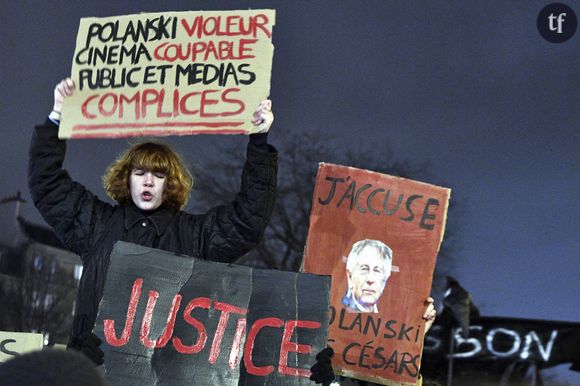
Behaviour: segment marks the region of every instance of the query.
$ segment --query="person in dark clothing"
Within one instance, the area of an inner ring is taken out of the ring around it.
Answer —
[[[36,207],[66,247],[81,257],[83,264],[83,273],[79,285],[72,333],[68,346],[88,352],[98,351],[92,358],[97,363],[103,361],[91,332],[94,326],[109,261],[109,256],[115,242],[120,240],[213,261],[231,262],[251,250],[261,239],[272,212],[276,193],[277,153],[275,148],[267,143],[267,134],[273,120],[270,101],[263,101],[257,109],[252,121],[260,133],[250,135],[246,161],[242,174],[240,191],[232,202],[216,207],[201,215],[187,213],[182,210],[189,196],[193,180],[178,154],[165,145],[148,142],[133,146],[110,166],[104,178],[105,190],[117,204],[112,205],[101,200],[80,184],[74,181],[62,167],[66,150],[66,142],[58,139],[58,127],[63,100],[74,92],[74,85],[71,79],[65,79],[56,86],[54,94],[54,107],[45,123],[36,127],[31,140],[29,171],[29,188]]]
[[[47,348],[42,350],[25,353],[0,364],[0,386],[105,386],[106,383],[101,373],[87,357],[73,350],[63,350]]]

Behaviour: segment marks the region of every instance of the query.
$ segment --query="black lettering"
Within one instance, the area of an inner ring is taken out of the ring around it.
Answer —
[[[439,202],[438,200],[433,198],[429,198],[425,206],[419,225],[420,227],[425,229],[432,230],[434,229],[434,224],[432,223],[426,223],[427,220],[434,220],[436,215],[429,213],[429,208],[430,206],[434,206],[438,207],[439,206]]]
[[[133,55],[131,51],[131,63],[136,65],[139,61],[142,55],[144,55],[147,57],[148,61],[152,61],[152,58],[146,47],[143,43],[140,43],[137,52]],[[124,47],[123,50],[125,49]]]
[[[417,199],[423,197],[422,195],[411,195],[407,200],[406,204],[406,208],[409,214],[409,216],[404,218],[403,217],[399,218],[404,221],[412,221],[414,218],[414,214],[411,207],[412,203]]]
[[[141,69],[141,67],[135,67],[131,69],[130,69],[127,74],[127,84],[128,86],[133,88],[138,86],[139,84],[139,82],[137,82],[133,81],[132,76],[134,72],[139,72]]]
[[[393,366],[393,370],[396,371],[398,367],[398,352],[396,349],[391,355],[384,368],[384,370],[387,370],[391,365]]]
[[[85,46],[88,48],[90,46],[90,42],[93,37],[97,36],[101,26],[97,23],[93,23],[89,26],[88,31]]]
[[[75,63],[79,65],[89,64],[88,63],[88,59],[86,60],[80,59],[85,57],[85,55],[89,49],[89,47],[85,47],[79,51],[75,57]]]
[[[396,331],[391,327],[392,324],[396,324],[397,323],[396,320],[389,320],[389,321],[385,323],[385,330],[386,328],[389,332],[390,330],[390,334],[385,333],[384,332],[383,337],[388,339],[396,337],[397,335]]]
[[[383,347],[379,347],[375,350],[374,355],[374,357],[379,360],[379,362],[375,362],[372,366],[373,370],[374,369],[382,368],[385,364],[386,362],[386,358],[382,355],[382,353],[384,350],[384,348]]]
[[[223,63],[218,67],[210,64],[206,64],[203,69],[203,83],[204,85],[208,85],[217,80],[218,80],[218,84],[222,85],[223,79]],[[208,75],[210,74],[210,70],[213,70],[213,74],[212,76]]]
[[[160,65],[156,67],[158,68],[156,69],[160,70],[159,82],[162,86],[163,85],[165,84],[166,70],[172,67],[172,65]]]
[[[360,206],[358,202],[358,199],[361,193],[366,190],[372,187],[372,185],[370,184],[366,184],[356,191],[356,192],[354,200],[355,201],[356,209],[361,213],[365,213],[366,211],[366,209],[365,208]]]
[[[381,318],[378,318],[378,321],[375,322],[374,318],[370,315],[368,315],[363,332],[366,336],[370,327],[372,327],[373,332],[375,337],[378,337],[381,323]]]
[[[329,325],[333,325],[332,324],[334,321],[336,315],[336,311],[335,307],[331,305],[329,308]]]
[[[319,204],[324,205],[328,205],[331,201],[334,196],[336,189],[336,187],[337,183],[341,183],[346,181],[342,178],[327,176],[325,179],[332,182],[331,188],[329,194],[329,196],[324,200],[322,200],[319,196],[318,200]]]
[[[417,362],[419,357],[419,355],[413,356],[409,353],[405,352],[402,355],[401,362],[397,371],[398,374],[402,374],[403,370],[407,370],[405,371],[412,377],[417,377],[418,373],[418,366]],[[409,369],[408,364],[412,365],[412,371]]]
[[[162,74],[161,79],[162,77],[164,82],[165,72],[166,68],[172,66],[146,66],[145,69],[143,79],[143,84],[153,84],[158,83],[158,79],[156,78],[157,74],[155,70],[159,67],[166,67],[162,69]]]
[[[245,63],[247,64],[240,64],[238,67],[238,72],[243,75],[247,75],[249,77],[246,79],[240,79],[239,82],[244,85],[248,85],[254,83],[256,76],[254,72],[245,70],[247,66],[249,68],[249,64]]]
[[[404,322],[401,327],[400,332],[398,338],[398,340],[402,340],[404,336],[404,338],[408,341],[412,341],[411,340],[407,334],[409,332],[413,330],[415,328],[412,326],[408,328],[405,328],[406,324]]]
[[[16,356],[20,356],[21,355],[17,352],[7,349],[6,346],[7,345],[10,343],[14,343],[17,341],[13,339],[6,339],[1,342],[0,343],[0,352],[1,352],[8,355]]]
[[[400,206],[402,202],[404,195],[400,194],[397,202],[394,207],[390,210],[388,208],[388,203],[391,191],[387,190],[383,203],[383,209],[385,214],[389,216],[393,215],[398,209]]]
[[[356,187],[356,181],[353,180],[339,201],[336,206],[338,208],[344,200],[350,197],[350,202],[349,209],[352,210],[354,202],[354,195]],[[347,177],[347,182],[350,178],[351,177]]]
[[[343,353],[343,360],[346,364],[351,365],[356,365],[356,362],[351,362],[347,360],[348,352],[353,348],[358,346],[358,347],[362,346],[358,343],[352,343],[348,345],[347,345],[344,350]]]
[[[220,86],[225,86],[228,82],[230,76],[234,76],[233,77],[235,84],[235,85],[239,85],[236,69],[235,69],[233,64],[232,63],[228,63],[224,73],[221,83],[220,81]]]
[[[370,365],[366,364],[365,364],[364,360],[370,356],[364,352],[368,349],[373,349],[372,342],[373,344],[373,341],[369,341],[363,346],[359,357],[359,365],[361,368],[365,368],[370,369]]]
[[[349,330],[349,327],[347,327],[343,325],[344,319],[346,313],[345,309],[341,309],[339,321],[339,328],[343,330]]]
[[[384,192],[385,190],[380,188],[372,191],[367,198],[367,207],[370,213],[374,214],[375,215],[380,215],[381,212],[380,211],[373,208],[371,204],[372,201],[375,195],[381,192]]]
[[[416,326],[415,340],[414,341],[416,344],[418,341],[418,339],[420,330],[420,326]]]
[[[165,38],[170,38],[170,34],[167,28],[167,25],[171,22],[171,18],[170,18],[166,20],[164,16],[160,16],[159,18],[155,18],[152,22],[159,20],[158,24],[155,28],[155,26],[150,27],[152,28],[157,32],[151,40],[159,40]],[[149,20],[148,23],[149,25]]]

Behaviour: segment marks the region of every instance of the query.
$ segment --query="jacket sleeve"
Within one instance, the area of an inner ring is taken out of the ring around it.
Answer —
[[[62,168],[66,150],[66,142],[58,139],[58,126],[48,119],[44,125],[37,126],[33,132],[29,154],[29,162],[28,179],[30,192],[34,203],[44,219],[53,229],[55,233],[65,246],[75,253],[82,256],[88,251],[91,242],[92,228],[97,217],[101,217],[112,211],[111,206],[99,200],[89,191],[85,187],[71,179],[67,171]]]
[[[274,206],[276,194],[277,174],[277,151],[273,146],[266,144],[257,145],[251,141],[248,145],[246,162],[242,174],[240,191],[232,203],[213,208],[207,214],[203,215],[196,233],[200,235],[200,247],[202,256],[210,260],[226,262],[231,262],[240,257],[252,249],[259,243],[270,220]]]

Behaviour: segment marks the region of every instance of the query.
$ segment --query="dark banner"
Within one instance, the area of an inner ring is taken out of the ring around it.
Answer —
[[[242,266],[211,262],[118,241],[112,253],[105,287],[94,332],[104,341],[106,379],[112,385],[258,385],[309,385],[310,368],[315,362],[315,355],[326,346],[330,278],[315,275],[258,269]]]
[[[540,369],[580,360],[580,323],[493,317],[481,317],[470,320],[469,334],[466,338],[462,336],[460,327],[452,330],[436,324],[425,338],[422,373],[428,378],[443,378],[451,355],[453,362],[454,375],[474,373],[488,374],[488,378],[498,379],[505,376],[517,364],[518,368],[531,368]],[[451,351],[450,343],[452,332],[454,345]]]

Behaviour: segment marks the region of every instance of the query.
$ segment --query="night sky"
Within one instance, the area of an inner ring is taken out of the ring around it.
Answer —
[[[535,18],[548,1],[390,1],[109,1],[4,1],[0,21],[2,55],[0,71],[0,112],[4,125],[1,141],[0,199],[21,190],[28,201],[21,212],[28,221],[43,222],[30,200],[26,179],[28,146],[33,126],[42,123],[52,106],[53,86],[70,72],[79,19],[148,12],[225,9],[274,8],[277,12],[273,41],[275,46],[271,92],[276,119],[270,141],[275,144],[287,131],[318,132],[333,142],[340,153],[353,146],[381,157],[383,149],[375,144],[387,144],[401,160],[428,165],[430,181],[452,188],[452,200],[460,206],[461,228],[457,230],[458,250],[452,273],[470,292],[484,315],[570,321],[580,321],[580,86],[580,31],[564,44],[549,43],[538,34]],[[70,140],[66,165],[73,177],[105,199],[99,180],[105,168],[126,144],[126,140]],[[192,164],[197,162],[202,148],[208,149],[222,141],[247,142],[242,137],[200,136],[170,139]],[[566,1],[579,15],[580,1]]]

